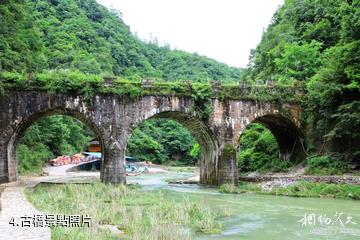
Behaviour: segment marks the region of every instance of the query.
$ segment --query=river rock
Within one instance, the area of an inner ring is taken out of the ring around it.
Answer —
[[[107,231],[108,231],[112,232],[110,233],[116,236],[122,235],[126,234],[125,233],[117,228],[117,226],[113,225],[99,225],[99,227],[98,225],[99,229]]]

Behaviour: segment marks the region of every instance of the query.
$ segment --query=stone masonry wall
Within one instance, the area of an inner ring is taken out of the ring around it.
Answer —
[[[226,153],[225,148],[231,146],[235,150],[238,146],[240,135],[250,122],[258,121],[269,127],[277,138],[284,155],[291,157],[297,144],[287,144],[302,136],[297,129],[301,124],[301,109],[295,104],[287,104],[261,103],[249,100],[226,100],[212,99],[212,113],[206,120],[197,118],[191,111],[195,101],[190,97],[166,96],[145,96],[130,100],[127,96],[105,95],[95,95],[91,102],[87,102],[80,96],[74,95],[50,94],[45,92],[31,91],[7,91],[0,98],[0,182],[16,181],[18,176],[16,150],[19,140],[29,126],[42,117],[55,114],[62,114],[72,116],[89,126],[98,137],[102,145],[103,156],[101,172],[101,180],[105,182],[118,183],[126,183],[125,173],[124,158],[127,143],[133,130],[146,119],[153,118],[166,118],[175,120],[182,124],[190,131],[200,144],[203,149],[199,163],[200,167],[200,183],[210,185],[217,185],[223,183],[237,183],[236,150],[231,154]]]

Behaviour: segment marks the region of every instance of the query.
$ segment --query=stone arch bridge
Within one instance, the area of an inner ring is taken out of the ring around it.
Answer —
[[[96,94],[89,103],[82,95],[48,93],[44,91],[30,91],[6,90],[0,97],[0,182],[7,182],[16,181],[18,177],[18,162],[16,154],[18,144],[21,137],[29,126],[42,117],[55,114],[70,115],[81,121],[91,128],[100,140],[102,146],[103,156],[100,176],[103,182],[116,183],[126,183],[124,157],[127,144],[132,132],[140,123],[150,118],[166,118],[176,120],[187,128],[201,145],[201,156],[199,161],[200,171],[200,184],[217,185],[225,183],[238,183],[236,157],[240,135],[249,123],[258,122],[266,126],[274,135],[278,143],[280,152],[280,158],[284,160],[304,159],[303,134],[300,129],[302,125],[301,118],[302,110],[299,104],[295,102],[280,103],[245,99],[222,99],[215,96],[209,100],[212,107],[212,113],[206,118],[199,118],[192,111],[195,100],[190,96],[180,96],[176,94],[166,95],[145,95],[132,99],[126,96],[120,96],[113,94]]]

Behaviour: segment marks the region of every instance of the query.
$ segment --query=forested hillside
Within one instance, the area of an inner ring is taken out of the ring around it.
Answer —
[[[335,159],[344,159],[351,160],[359,166],[360,162],[360,62],[360,0],[351,1],[335,0],[330,1],[310,0],[286,0],[284,5],[276,12],[270,25],[263,35],[261,42],[251,54],[249,66],[243,78],[249,81],[256,82],[263,82],[267,80],[271,80],[281,83],[291,83],[302,82],[306,87],[307,92],[304,104],[306,111],[306,118],[308,126],[315,126],[315,131],[307,137],[317,140],[319,146],[307,146],[310,152],[322,154],[332,152],[331,156]]]
[[[177,50],[172,50],[167,46],[161,47],[156,43],[146,43],[140,40],[131,33],[128,26],[122,21],[120,12],[110,11],[93,0],[4,0],[0,6],[1,21],[0,32],[1,37],[0,42],[1,53],[0,58],[0,71],[16,71],[29,73],[50,70],[67,70],[93,74],[122,76],[128,79],[151,78],[165,80],[187,80],[206,81],[210,80],[239,81],[241,70],[237,68],[233,68],[206,57]]]
[[[128,80],[139,80],[143,78],[150,78],[163,81],[185,80],[205,82],[212,80],[220,80],[224,82],[237,82],[240,78],[241,70],[226,65],[206,57],[177,50],[171,50],[169,46],[160,46],[156,43],[147,43],[140,40],[131,33],[128,26],[122,21],[120,12],[110,11],[93,0],[53,0],[49,1],[21,0],[4,0],[0,6],[0,72],[17,72],[31,76],[36,73],[54,71],[70,71],[107,76],[115,76],[122,77]],[[73,154],[84,150],[89,139],[93,136],[86,127],[74,119],[61,116],[53,116],[42,120],[32,126],[26,133],[19,148],[20,172],[41,171],[41,166],[50,158],[65,154]],[[128,154],[137,157],[141,160],[148,160],[156,163],[195,164],[200,151],[199,146],[187,130],[175,122],[154,120],[145,123],[134,131],[128,147]]]

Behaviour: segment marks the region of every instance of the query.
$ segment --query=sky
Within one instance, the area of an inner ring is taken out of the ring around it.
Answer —
[[[262,34],[269,24],[277,8],[282,4],[284,0],[96,0],[102,5],[116,9],[122,13],[124,22],[129,25],[132,32],[142,39],[146,40],[157,39],[160,44],[169,44],[172,49],[178,49],[198,53],[235,67],[246,67],[251,49],[255,47],[260,42]]]

